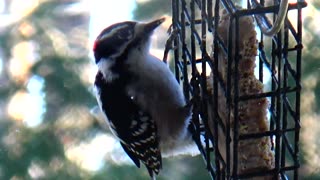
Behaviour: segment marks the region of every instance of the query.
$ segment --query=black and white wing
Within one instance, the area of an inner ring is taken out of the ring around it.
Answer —
[[[119,78],[117,80],[106,82],[101,72],[96,75],[95,83],[97,94],[97,98],[101,109],[108,119],[111,130],[120,140],[120,142],[124,150],[137,166],[140,167],[140,161],[145,164],[152,178],[154,171],[157,175],[161,169],[162,163],[161,155],[159,147],[159,140],[157,134],[157,128],[149,113],[143,111],[136,103],[133,98],[129,97],[125,91],[125,86],[127,80]]]

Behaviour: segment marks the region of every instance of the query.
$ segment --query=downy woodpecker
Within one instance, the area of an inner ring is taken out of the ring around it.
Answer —
[[[162,156],[166,154],[172,154],[175,149],[190,145],[191,140],[191,136],[187,129],[190,122],[192,107],[186,103],[182,90],[174,76],[167,65],[149,53],[150,39],[153,31],[166,19],[162,18],[148,23],[144,23],[129,21],[117,23],[105,28],[96,39],[93,48],[95,60],[98,70],[95,81],[95,86],[98,103],[110,126],[111,131],[119,140],[124,150],[137,166],[140,167],[140,160],[146,167],[151,177],[154,177],[154,173],[158,174],[162,166]]]

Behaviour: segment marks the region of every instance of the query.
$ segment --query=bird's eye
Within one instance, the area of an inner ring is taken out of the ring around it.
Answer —
[[[120,31],[118,34],[118,38],[121,39],[130,40],[132,37],[132,32],[130,31]]]

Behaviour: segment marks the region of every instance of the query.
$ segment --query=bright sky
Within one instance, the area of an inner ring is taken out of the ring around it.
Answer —
[[[132,12],[135,6],[135,0],[97,0],[93,1],[90,1],[90,14],[89,36],[89,37],[92,43],[94,40],[101,31],[108,26],[114,23],[122,21],[129,20],[133,18]]]

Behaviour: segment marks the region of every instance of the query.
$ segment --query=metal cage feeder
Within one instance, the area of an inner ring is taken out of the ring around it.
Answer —
[[[168,39],[169,44],[172,43],[175,48],[170,51],[174,57],[176,77],[182,84],[186,98],[194,103],[193,118],[192,123],[189,128],[204,160],[207,169],[213,179],[245,179],[249,178],[258,179],[298,179],[299,155],[301,69],[302,37],[302,9],[307,5],[305,1],[299,0],[295,3],[289,4],[287,0],[273,0],[274,5],[266,5],[264,1],[248,0],[246,9],[237,6],[230,0],[172,0],[172,23],[171,32],[176,35]],[[293,11],[297,12],[296,18],[289,20],[287,13]],[[272,19],[273,23],[269,23],[268,19]],[[272,15],[266,17],[266,13]],[[168,45],[166,51],[170,50]],[[257,162],[254,167],[253,162]]]

